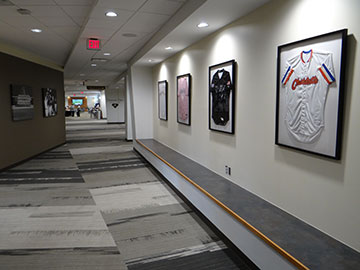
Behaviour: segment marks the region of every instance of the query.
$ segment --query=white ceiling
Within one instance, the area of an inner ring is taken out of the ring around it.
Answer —
[[[148,59],[155,59],[156,63],[187,47],[193,43],[218,29],[255,9],[270,0],[102,0],[0,0],[0,42],[37,55],[51,61],[59,66],[64,67],[65,86],[83,85],[84,80],[87,85],[108,85],[117,80],[118,76],[126,70],[128,61],[135,59],[137,63],[149,64]],[[102,46],[101,51],[86,50],[86,38],[100,38]],[[195,26],[202,20],[206,20],[210,24],[208,28],[199,29]],[[31,10],[31,15],[22,15],[17,12],[19,8]],[[119,16],[112,18],[106,17],[105,13],[110,10],[116,12]],[[44,30],[40,33],[31,33],[30,28],[39,28]],[[92,62],[91,58],[104,58],[107,62]],[[169,44],[175,49],[171,51],[163,50]],[[103,52],[110,52],[111,56],[104,56]],[[132,34],[136,37],[127,37],[123,34]],[[91,67],[91,63],[96,63],[97,67]]]
[[[225,0],[221,1],[217,0],[207,0],[202,6],[195,11],[184,21],[176,27],[164,38],[143,55],[141,57],[136,63],[150,66],[158,63],[209,35],[239,18],[249,13],[269,1],[270,0]],[[198,28],[197,25],[201,22],[206,22],[210,25],[205,28]],[[164,48],[170,46],[174,49],[170,51],[163,50]],[[151,59],[151,64],[149,61]]]

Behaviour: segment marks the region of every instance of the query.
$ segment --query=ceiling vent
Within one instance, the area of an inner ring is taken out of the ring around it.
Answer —
[[[122,36],[127,37],[137,37],[137,35],[132,33],[125,33],[123,34],[122,35]]]
[[[31,11],[27,9],[24,9],[21,8],[17,9],[17,12],[21,14],[22,15],[30,15],[31,13]]]
[[[14,5],[11,1],[7,0],[0,0],[0,6],[14,6]]]
[[[91,61],[94,62],[107,62],[108,60],[109,59],[101,58],[91,58]]]

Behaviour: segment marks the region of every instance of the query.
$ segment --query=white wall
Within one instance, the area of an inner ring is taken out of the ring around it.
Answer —
[[[131,83],[133,99],[134,116],[135,116],[134,122],[135,128],[135,135],[137,139],[153,138],[153,113],[154,115],[153,106],[153,93],[152,84],[153,86],[152,70],[151,68],[145,67],[131,66]]]
[[[130,77],[128,73],[125,78],[125,83],[126,87],[125,92],[125,119],[126,119],[125,123],[126,129],[125,128],[126,134],[126,139],[129,140],[133,140],[133,117],[132,108],[133,100],[131,92],[131,88]]]
[[[124,85],[121,85],[117,88],[110,88],[106,90],[106,98],[107,118],[107,122],[110,123],[124,123],[125,119],[124,117],[125,113],[125,103],[124,99],[125,99],[124,95],[125,87]],[[116,108],[115,106],[114,108],[113,104],[117,104]]]
[[[89,108],[93,108],[95,105],[95,104],[99,102],[99,99],[100,93],[98,94],[94,94],[86,95],[87,97],[87,105]]]
[[[354,248],[360,251],[360,165],[360,126],[358,118],[360,111],[360,60],[359,54],[360,46],[357,41],[360,37],[360,0],[307,0],[297,1],[275,0],[155,67],[153,75],[153,104],[154,138],[276,205]],[[337,30],[347,27],[349,31],[348,60],[346,75],[346,93],[342,155],[341,161],[336,161],[280,147],[275,145],[275,119],[277,48],[280,45]],[[208,130],[208,66],[234,59],[237,64],[235,135],[229,135]],[[192,112],[191,127],[176,123],[176,76],[185,73],[192,73]],[[169,80],[169,101],[168,122],[160,121],[157,116],[157,83],[161,80]],[[232,177],[224,175],[224,165],[229,165],[232,169]]]
[[[102,118],[107,118],[107,114],[106,101],[106,97],[105,90],[102,90],[100,96],[100,104],[102,112]]]

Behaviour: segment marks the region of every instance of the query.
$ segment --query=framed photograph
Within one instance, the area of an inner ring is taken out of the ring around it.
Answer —
[[[34,109],[32,92],[32,88],[28,86],[22,85],[12,85],[10,86],[11,90],[11,99],[12,115],[12,119],[15,121],[28,120],[33,118],[34,114]]]
[[[159,81],[158,84],[158,109],[159,119],[167,121],[167,108],[168,90],[168,84],[166,80],[162,81]]]
[[[43,99],[44,117],[51,117],[56,116],[58,108],[57,102],[56,91],[55,89],[49,88],[42,88]]]
[[[346,47],[347,29],[338,31],[283,45],[278,47],[276,127],[275,141],[276,145],[284,146],[336,159],[340,159],[342,133],[342,121],[344,97],[345,54]]]
[[[209,129],[222,132],[233,134],[234,132],[234,121],[235,99],[235,60],[230,61],[226,62],[215,65],[209,67]]]
[[[191,113],[190,115],[191,107],[191,75],[189,74],[185,74],[183,75],[177,76],[177,122],[182,124],[189,125],[190,125],[191,119]]]

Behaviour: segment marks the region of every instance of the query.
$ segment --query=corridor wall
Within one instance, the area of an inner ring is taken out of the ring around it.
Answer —
[[[1,134],[0,147],[1,151],[0,158],[0,170],[61,144],[65,142],[65,126],[64,107],[65,101],[63,72],[56,69],[51,68],[25,60],[16,57],[5,53],[0,53],[0,120]],[[31,87],[34,101],[34,116],[32,120],[12,121],[11,98],[10,84],[26,85]],[[58,109],[57,115],[53,117],[44,118],[43,113],[42,88],[51,88],[56,89]]]
[[[106,98],[107,118],[107,122],[110,123],[124,123],[125,121],[125,85],[121,85],[117,88],[113,87],[109,88],[106,91]]]
[[[297,1],[275,0],[220,30],[156,66],[153,70],[153,106],[154,138],[164,144],[203,165],[219,174],[355,249],[360,252],[360,217],[358,209],[360,202],[360,168],[359,164],[360,156],[360,127],[358,119],[360,112],[360,61],[359,51],[360,21],[358,14],[360,2],[356,0],[305,0]],[[338,161],[280,147],[275,145],[275,129],[277,46],[284,44],[338,30],[347,28],[349,32],[347,54],[344,121],[342,153],[342,159]],[[235,124],[235,135],[209,131],[208,126],[208,66],[232,60],[236,61]],[[192,76],[191,117],[191,126],[180,125],[176,120],[176,76],[190,72]],[[158,120],[157,81],[167,80],[169,84],[168,109],[168,122]],[[231,176],[225,174],[224,165],[230,166],[232,170]]]
[[[132,102],[133,116],[134,114],[133,123],[134,127],[132,136],[139,139],[153,138],[153,116],[154,112],[153,107],[152,84],[153,82],[152,73],[152,69],[148,67],[139,66],[133,65],[131,68],[131,76],[129,76],[131,81],[131,91],[132,97],[129,98]]]

